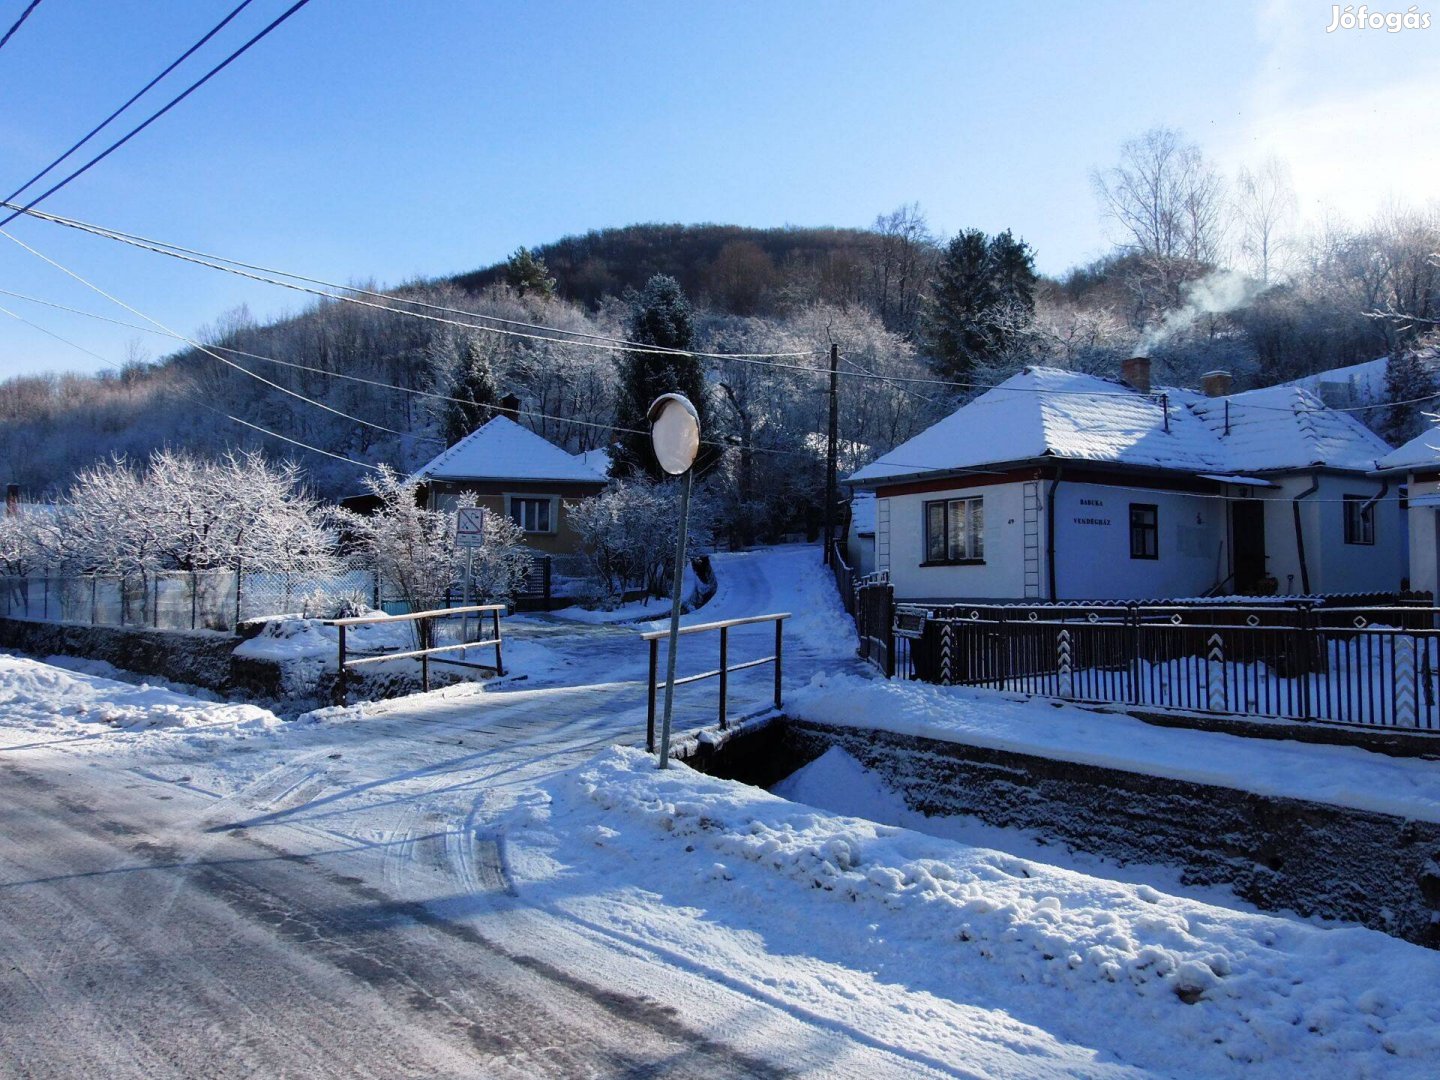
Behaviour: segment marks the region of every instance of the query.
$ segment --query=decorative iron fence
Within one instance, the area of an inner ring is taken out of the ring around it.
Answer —
[[[945,685],[978,686],[1077,701],[1440,731],[1440,609],[1419,604],[1360,607],[1300,604],[953,606],[897,605],[891,626],[899,675]]]

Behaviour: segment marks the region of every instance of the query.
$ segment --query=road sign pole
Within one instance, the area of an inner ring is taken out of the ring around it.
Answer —
[[[672,606],[669,631],[665,689],[660,748],[658,766],[663,769],[668,767],[674,690],[682,600],[689,506],[694,469],[687,469],[681,479],[681,487],[678,536],[672,586]]]
[[[681,478],[681,487],[677,542],[672,584],[672,600],[661,740],[658,768],[668,768],[673,701],[684,574],[689,505],[693,478],[693,467],[699,448],[700,433],[698,412],[690,401],[681,394],[663,394],[653,402],[647,414],[651,425],[652,446],[663,472]]]

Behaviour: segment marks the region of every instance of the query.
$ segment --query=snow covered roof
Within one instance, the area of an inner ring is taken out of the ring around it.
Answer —
[[[611,465],[611,459],[609,450],[605,448],[597,448],[574,455],[588,467],[604,476],[608,476]]]
[[[1160,388],[1145,396],[1121,382],[1064,370],[1036,367],[1020,372],[853,475],[851,481],[862,482],[940,471],[979,470],[1005,463],[1045,458],[1159,468],[1195,474],[1243,474],[1319,466],[1369,471],[1389,446],[1350,415],[1332,411],[1305,389],[1275,386],[1215,399],[1177,388]],[[1225,429],[1225,401],[1230,403],[1229,434]]]
[[[572,455],[526,428],[503,416],[497,416],[440,454],[420,469],[416,475],[422,479],[571,481],[603,484],[607,478],[578,456]]]
[[[876,528],[876,500],[873,492],[857,491],[851,500],[851,531],[858,536],[874,535]]]
[[[1385,400],[1385,381],[1388,358],[1383,356],[1370,361],[1321,371],[1280,385],[1307,389],[1332,406],[1351,406]]]
[[[1430,428],[1380,459],[1378,467],[1383,470],[1398,470],[1431,468],[1440,469],[1440,430]]]

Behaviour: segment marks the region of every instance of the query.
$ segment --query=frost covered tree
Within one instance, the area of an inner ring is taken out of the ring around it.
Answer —
[[[630,589],[643,589],[650,595],[661,598],[669,593],[674,554],[678,539],[678,484],[673,481],[658,483],[643,477],[620,480],[603,494],[567,506],[568,519],[581,537],[581,542],[591,566],[612,598]],[[695,548],[708,542],[712,519],[704,494],[692,498],[690,510],[690,539]]]
[[[698,357],[670,352],[653,352],[636,349],[626,352],[621,361],[621,378],[616,420],[619,430],[612,462],[612,474],[618,477],[645,475],[657,480],[662,474],[649,442],[647,413],[652,402],[663,393],[677,392],[686,396],[699,412],[702,434],[708,430],[704,370]],[[658,274],[651,277],[643,292],[633,297],[627,335],[634,342],[675,350],[692,349],[694,328],[692,307],[674,278]]]
[[[273,464],[257,452],[231,452],[212,460],[182,451],[164,450],[154,453],[143,468],[133,467],[121,457],[101,462],[80,473],[59,507],[58,558],[67,571],[125,575],[165,570],[247,569],[256,571],[326,573],[333,571],[335,539],[321,505],[303,488],[300,467],[292,462]]]
[[[1385,371],[1385,401],[1400,403],[1384,410],[1382,433],[1392,444],[1399,445],[1414,437],[1427,425],[1425,414],[1434,412],[1434,404],[1430,399],[1436,392],[1436,380],[1431,370],[1422,360],[1435,361],[1437,350],[1432,342],[1422,340],[1415,346],[1399,350],[1387,359]]]
[[[487,422],[491,417],[498,398],[490,358],[475,336],[465,338],[460,346],[455,368],[449,382],[443,420],[443,437],[448,445],[453,445]]]
[[[379,508],[370,515],[341,510],[345,530],[368,553],[382,579],[414,611],[432,610],[443,605],[448,590],[462,579],[465,555],[455,544],[456,516],[455,510],[432,510],[421,505],[419,482],[402,476],[384,465],[365,481],[368,490],[379,499]],[[523,546],[523,533],[513,521],[492,513],[486,515],[485,546],[476,553],[474,587],[475,595],[491,600],[515,595],[530,567],[530,556]],[[461,496],[455,506],[474,506],[474,496]]]

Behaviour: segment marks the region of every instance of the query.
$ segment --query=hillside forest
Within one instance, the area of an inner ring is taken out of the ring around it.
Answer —
[[[1105,256],[1052,279],[1035,272],[1035,238],[971,229],[941,236],[917,203],[879,214],[868,228],[746,228],[730,225],[635,224],[519,250],[507,261],[469,273],[387,288],[360,284],[264,325],[242,308],[227,313],[178,350],[153,355],[137,338],[123,364],[95,375],[30,375],[0,383],[0,473],[36,501],[54,496],[98,460],[119,454],[136,463],[165,447],[218,457],[228,451],[294,459],[313,494],[330,501],[361,491],[365,463],[411,471],[488,417],[501,395],[518,396],[521,422],[572,452],[609,447],[617,472],[643,471],[643,405],[657,388],[683,388],[700,399],[707,443],[701,478],[717,520],[740,542],[817,525],[824,491],[829,346],[839,344],[839,463],[842,477],[1025,365],[1037,363],[1114,376],[1127,355],[1149,355],[1159,384],[1194,385],[1203,371],[1223,367],[1246,389],[1388,355],[1386,400],[1408,400],[1436,392],[1429,366],[1440,309],[1440,206],[1393,206],[1364,223],[1300,213],[1283,161],[1273,159],[1227,177],[1179,132],[1157,128],[1123,144],[1111,165],[1093,171],[1095,206],[1115,244]],[[1427,424],[1424,402],[1359,414],[1394,443]],[[696,357],[616,347],[616,339],[713,355]]]

